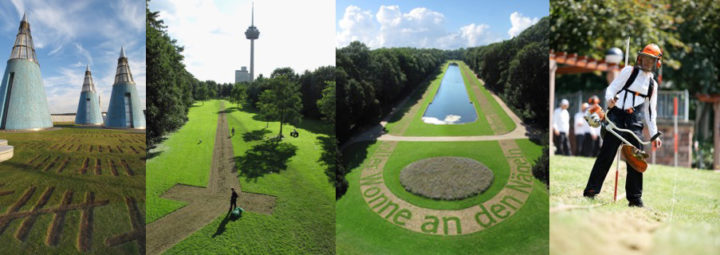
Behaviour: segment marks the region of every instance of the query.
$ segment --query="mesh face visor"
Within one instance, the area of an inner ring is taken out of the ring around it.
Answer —
[[[638,63],[641,69],[645,71],[651,72],[655,70],[657,64],[658,58],[645,54],[642,53],[638,55]]]

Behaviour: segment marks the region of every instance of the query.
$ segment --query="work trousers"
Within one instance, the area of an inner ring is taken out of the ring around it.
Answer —
[[[584,192],[585,196],[593,196],[601,192],[602,185],[615,158],[619,147],[623,143],[618,138],[609,132],[604,132],[603,143],[598,156],[594,164]],[[643,121],[643,113],[635,110],[632,114],[617,108],[612,108],[606,116],[618,127],[630,130],[642,139]],[[642,195],[643,175],[634,169],[627,163],[627,173],[625,189],[626,191],[626,198],[630,201],[640,199]],[[638,148],[642,150],[643,146],[629,134],[620,131],[616,132],[622,136]],[[642,109],[642,105],[635,108]]]

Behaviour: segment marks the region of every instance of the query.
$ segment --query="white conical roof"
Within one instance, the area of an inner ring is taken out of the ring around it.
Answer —
[[[115,80],[114,84],[122,83],[120,82],[130,83],[134,84],[134,82],[130,69],[127,58],[125,55],[124,49],[121,46],[120,58],[119,56]]]
[[[82,89],[82,92],[90,91],[92,92],[96,92],[95,86],[94,83],[91,72],[89,69],[89,66],[86,67],[86,68],[84,81]]]
[[[26,59],[33,62],[38,63],[31,34],[30,25],[27,20],[27,16],[24,14],[20,24],[14,45],[11,52],[10,59]]]

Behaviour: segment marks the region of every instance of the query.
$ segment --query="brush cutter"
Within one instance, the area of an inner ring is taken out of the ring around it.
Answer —
[[[646,159],[650,157],[648,153],[638,148],[619,133],[624,133],[628,134],[642,145],[650,145],[655,140],[659,138],[663,133],[659,132],[652,137],[649,141],[644,141],[631,130],[617,127],[609,118],[606,118],[606,112],[598,105],[593,105],[586,111],[585,118],[589,125],[593,127],[603,126],[605,131],[608,132],[618,138],[622,143],[619,149],[626,161],[632,168],[641,173],[645,172],[648,165]],[[619,153],[616,167],[614,200],[617,201],[617,187],[620,157],[620,156]]]

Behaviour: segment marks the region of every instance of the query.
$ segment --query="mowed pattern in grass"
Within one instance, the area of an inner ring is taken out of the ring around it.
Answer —
[[[92,193],[97,204],[91,207],[93,218],[85,229],[89,235],[80,235],[82,209],[67,210],[63,221],[57,221],[57,228],[52,227],[56,213],[46,212],[14,219],[8,225],[0,226],[0,246],[3,254],[73,254],[79,252],[78,240],[82,240],[88,254],[138,254],[141,248],[135,239],[115,246],[106,244],[106,239],[133,231],[129,208],[124,200],[131,197],[137,209],[140,222],[145,216],[145,132],[81,127],[70,124],[55,124],[57,130],[24,133],[2,132],[0,136],[15,147],[13,159],[0,163],[0,215],[6,215],[11,212],[26,212],[34,208],[45,210],[58,208],[67,195],[67,204],[78,205],[86,202],[88,193]],[[45,241],[54,238],[53,242]]]
[[[270,173],[253,180],[239,176],[240,184],[243,192],[261,193],[277,196],[276,205],[271,215],[259,214],[246,211],[240,219],[221,225],[225,215],[219,215],[216,220],[167,251],[167,254],[332,254],[334,250],[334,227],[335,223],[334,208],[334,188],[329,182],[319,161],[322,150],[322,146],[318,138],[325,138],[331,130],[331,126],[319,121],[303,120],[302,124],[296,127],[287,124],[282,128],[286,138],[282,142],[288,142],[298,147],[296,155],[289,160],[287,169],[277,173]],[[235,135],[232,139],[235,156],[241,156],[259,141],[245,142],[242,137],[245,133],[264,129],[268,123],[256,119],[256,114],[240,110],[233,104],[224,102],[229,113],[227,117],[229,129],[235,128]],[[266,138],[277,136],[279,129],[279,122],[270,122]],[[299,133],[299,138],[292,138],[289,134],[295,127]]]
[[[603,189],[595,200],[585,199],[582,194],[594,162],[593,158],[553,156],[550,162],[552,173],[550,177],[551,209],[566,207],[570,205],[593,208],[558,210],[552,213],[550,219],[551,226],[550,251],[554,254],[717,254],[720,249],[720,243],[717,238],[720,234],[720,184],[720,174],[716,172],[678,168],[656,165],[650,165],[644,174],[643,185],[643,198],[646,208],[629,208],[623,195],[618,202],[612,203],[615,172],[615,166],[613,165],[603,185]],[[625,164],[622,162],[618,184],[618,194],[624,194],[625,178]]]
[[[202,102],[197,102],[190,110],[188,114],[188,121],[177,131],[169,135],[166,140],[150,151],[150,156],[147,162],[148,173],[147,178],[147,216],[146,223],[152,222],[185,205],[184,202],[159,198],[163,193],[175,185],[179,183],[203,187],[207,186],[211,167],[218,115],[220,108],[220,101],[213,100]]]
[[[515,124],[507,115],[475,76],[473,76],[466,65],[460,61],[454,61],[460,65],[466,90],[476,110],[478,117],[476,121],[461,124],[443,125],[437,125],[425,123],[422,119],[425,111],[435,96],[450,62],[450,61],[442,65],[436,77],[432,77],[428,84],[420,85],[420,89],[416,90],[411,94],[409,99],[405,104],[400,106],[396,116],[393,116],[386,126],[390,133],[394,135],[415,136],[467,136],[490,135],[495,134],[489,125],[486,118],[486,114],[491,111],[498,114],[505,127],[504,133],[511,131],[515,128]],[[481,108],[475,90],[478,89],[483,93],[490,104],[491,108],[487,109]],[[409,125],[404,133],[400,133],[401,127]]]
[[[544,184],[535,179],[533,190],[524,206],[512,216],[496,226],[472,234],[457,236],[436,236],[413,232],[390,223],[371,210],[361,196],[358,184],[363,164],[368,162],[365,158],[376,150],[379,143],[358,143],[348,147],[344,152],[344,158],[352,171],[347,177],[350,184],[348,191],[336,204],[336,249],[338,254],[464,254],[481,252],[491,254],[546,254],[548,250],[548,217],[547,213],[548,201],[548,194]],[[391,187],[395,181],[387,180],[395,168],[402,168],[405,163],[421,158],[441,156],[461,156],[477,159],[491,168],[496,175],[505,174],[505,180],[496,176],[496,182],[506,182],[508,173],[507,162],[503,163],[504,157],[496,142],[440,142],[436,143],[400,142],[385,167],[384,180],[394,193],[410,203],[430,208],[447,209],[463,208],[479,202],[483,197],[496,191],[495,182],[485,194],[481,194],[477,197],[456,201],[440,201],[423,198],[409,193],[401,196],[400,186]],[[541,147],[526,140],[516,140],[528,161],[533,162],[541,153]]]

